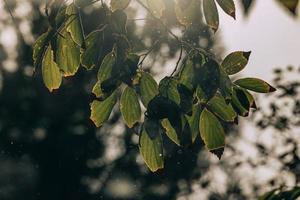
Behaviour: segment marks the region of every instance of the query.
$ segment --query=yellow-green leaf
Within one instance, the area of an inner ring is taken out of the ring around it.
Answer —
[[[140,120],[141,116],[141,110],[140,105],[137,94],[136,94],[135,90],[128,86],[124,90],[120,100],[120,110],[124,120],[128,127],[131,128],[133,127],[135,123],[136,123]]]
[[[241,88],[236,88],[235,86],[233,91],[232,98],[232,105],[234,109],[237,113],[239,115],[245,117],[249,116],[250,104],[248,97],[243,91]]]
[[[102,95],[101,84],[104,80],[105,81],[112,77],[113,66],[114,66],[116,61],[116,57],[114,52],[110,52],[112,53],[107,54],[104,58],[99,68],[97,76],[97,80],[98,80],[94,86],[93,91],[92,91],[98,98]]]
[[[39,36],[34,45],[33,50],[33,55],[34,67],[39,67],[37,66],[41,64],[42,60],[44,51],[45,53],[45,48],[47,44],[47,40],[49,33],[50,32],[46,32]]]
[[[231,16],[235,19],[236,15],[235,17],[235,5],[233,0],[217,0],[218,3],[225,13],[226,13]]]
[[[109,118],[113,108],[116,103],[117,99],[116,93],[113,93],[113,94],[104,100],[102,101],[94,100],[91,104],[90,109],[91,107],[91,114],[90,118],[94,123],[97,127],[101,127],[105,121],[106,122]]]
[[[54,89],[58,89],[60,87],[62,80],[62,76],[58,67],[54,60],[54,56],[51,47],[50,43],[47,48],[44,56],[42,62],[42,72],[43,80],[45,85],[49,90],[51,93]]]
[[[178,105],[180,104],[180,95],[177,88],[178,83],[176,79],[170,77],[166,77],[160,81],[159,86],[159,94],[173,101]]]
[[[202,112],[200,118],[200,122],[199,127],[200,135],[206,146],[209,151],[220,149],[223,149],[225,145],[225,134],[222,126],[220,122],[217,117],[205,108]]]
[[[158,86],[156,82],[150,74],[143,72],[140,79],[140,91],[141,99],[145,107],[147,107],[149,102],[158,94]]]
[[[59,68],[63,71],[63,75],[66,76],[70,76],[74,75],[77,71],[80,65],[80,50],[79,48],[74,41],[73,41],[69,32],[64,31],[61,35],[58,36],[57,42],[56,57],[56,61]]]
[[[196,17],[198,12],[200,11],[200,7],[199,2],[198,0],[176,0],[175,9],[175,11],[176,17],[180,24],[184,25],[185,26],[191,26]]]
[[[111,9],[113,12],[117,10],[123,10],[128,7],[129,4],[131,0],[111,0],[110,4],[111,8]]]
[[[83,51],[81,55],[81,63],[85,68],[89,70],[91,69],[98,64],[100,56],[101,56],[103,45],[103,31],[101,30],[96,30],[89,34],[85,40],[85,49],[83,49]]]
[[[149,9],[150,9],[152,13],[155,17],[160,18],[163,16],[163,12],[165,11],[165,5],[164,0],[147,0],[147,5]]]
[[[237,80],[234,82],[237,86],[238,85],[243,88],[256,92],[261,93],[268,93],[276,91],[276,89],[266,82],[260,79],[256,78],[245,78]]]
[[[99,81],[97,81],[93,87],[92,92],[97,98],[100,98],[101,97],[103,93],[101,89],[101,84],[100,86],[101,82]]]
[[[233,122],[236,120],[237,116],[237,115],[232,106],[231,105],[226,103],[224,98],[218,93],[208,102],[208,106],[211,111],[216,115],[223,120],[227,122]]]
[[[166,134],[173,142],[179,146],[180,146],[180,140],[178,136],[178,132],[177,134],[176,131],[172,126],[169,120],[167,119],[163,119],[161,123],[163,127],[165,130]]]
[[[145,129],[142,130],[140,137],[139,146],[140,152],[146,164],[152,172],[154,172],[164,167],[163,153],[163,149],[162,138],[160,134],[157,134],[155,138],[151,139]]]
[[[77,45],[81,46],[84,40],[84,37],[83,28],[81,24],[81,20],[79,14],[78,9],[72,2],[66,9],[66,14],[68,17],[68,19],[66,23],[66,31],[70,33],[73,40]]]
[[[231,98],[233,90],[233,86],[232,82],[230,78],[226,73],[222,67],[220,69],[220,86],[219,88],[222,95],[225,99],[226,103],[229,103],[231,100]]]
[[[232,75],[237,73],[244,69],[248,63],[248,62],[251,52],[236,51],[231,53],[223,60],[222,64],[221,64],[223,68],[228,75]]]
[[[219,16],[216,4],[214,0],[203,0],[203,6],[204,14],[206,21],[207,25],[215,31],[213,32],[216,32],[219,26]]]
[[[192,59],[188,58],[187,59],[182,66],[179,77],[179,82],[187,87],[188,89],[193,90],[194,88],[194,79],[195,75],[194,66]]]
[[[187,119],[190,126],[192,138],[192,142],[194,142],[197,136],[198,134],[199,136],[199,126],[200,116],[202,109],[200,105],[196,104],[194,106],[193,104],[192,112],[192,116],[187,116]]]

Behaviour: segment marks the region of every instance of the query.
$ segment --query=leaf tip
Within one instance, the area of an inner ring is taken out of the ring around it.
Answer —
[[[223,147],[209,151],[212,153],[217,156],[220,161],[221,159],[221,158],[224,152],[224,147]]]
[[[270,85],[269,88],[270,86],[269,91],[270,92],[275,92],[276,91],[276,87],[275,89],[274,87]]]
[[[243,52],[243,56],[248,60],[249,60],[249,58],[252,52],[250,51],[246,51],[248,52]]]

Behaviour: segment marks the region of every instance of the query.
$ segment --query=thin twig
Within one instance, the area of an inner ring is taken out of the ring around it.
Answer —
[[[146,53],[142,54],[143,58],[140,62],[139,61],[138,67],[142,67],[142,65],[146,58],[153,50],[157,44],[160,40],[156,40],[152,46]]]
[[[179,58],[178,59],[175,67],[172,73],[171,74],[172,77],[177,70],[180,62],[182,58],[183,52],[183,46],[181,45]]]
[[[203,49],[199,47],[195,47],[189,43],[181,39],[168,28],[166,24],[163,23],[160,19],[153,15],[152,11],[146,6],[140,1],[142,0],[136,0],[143,8],[147,10],[147,12],[163,26],[172,37],[180,43],[180,45],[183,45],[189,48],[200,52],[207,56],[212,57],[212,54]]]

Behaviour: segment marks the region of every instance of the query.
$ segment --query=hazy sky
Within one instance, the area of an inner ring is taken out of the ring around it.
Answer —
[[[243,16],[241,7],[238,7],[237,12],[237,19],[236,21],[222,13],[220,17],[220,29],[218,33],[221,38],[227,53],[237,50],[241,50],[252,51],[251,59],[247,67],[243,72],[242,75],[261,77],[266,80],[272,80],[270,75],[274,67],[285,67],[288,65],[300,66],[300,22],[299,18],[294,18],[287,12],[274,0],[257,0],[248,18]]]

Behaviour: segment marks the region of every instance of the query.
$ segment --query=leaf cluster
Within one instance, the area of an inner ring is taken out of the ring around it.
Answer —
[[[79,67],[84,67],[87,71],[98,67],[97,80],[92,90],[95,98],[91,104],[91,119],[97,127],[101,127],[109,118],[115,106],[119,101],[119,109],[127,126],[131,128],[139,127],[139,148],[145,162],[152,172],[163,168],[164,162],[163,133],[176,144],[184,147],[193,143],[199,135],[208,150],[221,158],[225,147],[225,132],[222,124],[231,123],[238,123],[238,116],[244,117],[248,116],[251,109],[256,107],[254,98],[249,91],[264,93],[275,92],[274,88],[263,80],[255,78],[244,78],[233,81],[230,76],[239,72],[245,68],[248,63],[250,52],[236,51],[225,57],[220,63],[208,53],[182,40],[168,29],[171,36],[175,37],[181,47],[181,53],[173,74],[164,78],[158,84],[151,74],[145,71],[140,67],[143,60],[139,54],[133,51],[127,36],[126,24],[128,15],[123,11],[129,4],[130,0],[111,0],[111,9],[106,8],[107,22],[86,36],[81,22],[80,9],[90,2],[88,1],[76,1],[70,4],[52,8],[49,18],[49,30],[38,38],[34,47],[33,57],[35,67],[41,66],[44,83],[50,92],[60,87],[63,77],[75,75]],[[176,0],[175,12],[179,22],[187,27],[192,25],[194,15],[200,7],[197,0],[184,1]],[[203,0],[204,15],[207,23],[215,32],[218,27],[218,13],[215,0]],[[159,0],[142,2],[137,1],[148,11],[155,20],[161,20],[165,10],[164,1]],[[216,1],[227,14],[235,18],[235,7],[232,0]],[[113,36],[114,45],[110,47],[110,52],[104,56],[107,38]],[[181,62],[181,56],[184,50],[185,56]],[[146,112],[142,112],[144,107]]]

